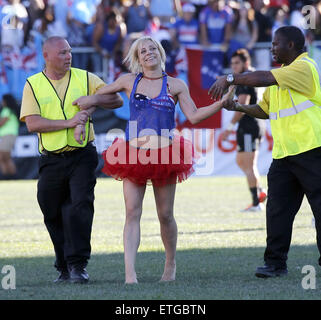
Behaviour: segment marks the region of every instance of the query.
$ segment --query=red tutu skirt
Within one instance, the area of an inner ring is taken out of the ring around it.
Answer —
[[[194,171],[193,167],[196,158],[192,143],[180,136],[175,136],[171,145],[162,148],[154,149],[149,149],[137,148],[130,145],[128,141],[118,138],[113,141],[112,145],[103,152],[104,167],[102,168],[102,172],[118,180],[128,179],[134,183],[141,185],[152,184],[156,186],[163,186],[167,184],[172,184],[179,183],[187,179]]]

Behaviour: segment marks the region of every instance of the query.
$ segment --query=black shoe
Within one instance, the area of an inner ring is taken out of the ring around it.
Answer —
[[[57,279],[54,280],[54,283],[61,283],[69,281],[70,277],[69,271],[64,269],[65,270],[59,270],[59,274],[60,273]]]
[[[70,282],[75,283],[87,283],[89,280],[89,276],[85,268],[71,268],[70,275]]]
[[[286,267],[282,268],[278,268],[272,265],[268,265],[266,264],[262,267],[257,267],[255,275],[257,276],[255,277],[264,278],[275,277],[287,275],[288,271]]]

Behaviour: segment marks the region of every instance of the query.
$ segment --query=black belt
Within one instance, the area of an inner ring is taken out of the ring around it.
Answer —
[[[91,141],[89,142],[88,142],[86,146],[82,148],[77,148],[73,150],[60,152],[53,152],[45,150],[42,151],[41,155],[47,156],[50,157],[66,157],[71,156],[80,151],[84,149],[89,146],[94,146],[93,142]]]

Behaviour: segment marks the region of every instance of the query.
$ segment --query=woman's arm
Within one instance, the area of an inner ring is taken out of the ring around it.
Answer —
[[[104,86],[97,90],[94,95],[87,96],[83,96],[73,101],[73,105],[77,105],[82,110],[86,110],[94,106],[101,106],[105,108],[113,109],[122,106],[123,102],[122,98],[116,93],[123,91],[128,91],[129,87],[129,84],[131,84],[132,76],[131,74],[127,74],[120,77],[114,82],[110,84]]]
[[[254,71],[254,72],[238,74],[234,74],[234,80],[233,85],[241,85],[253,87],[266,87],[278,84],[271,71]],[[214,99],[219,99],[223,94],[230,84],[226,81],[227,76],[224,75],[217,78],[217,79],[212,85],[208,92],[210,96]]]
[[[91,110],[90,113],[91,115],[95,110],[97,106],[101,107],[105,109],[115,109],[120,107],[123,105],[123,101],[119,94],[108,94],[104,95],[98,94],[93,94],[95,95],[87,96],[83,96],[72,102],[73,105],[78,105],[81,111],[82,110],[87,110],[87,111]]]
[[[188,120],[193,124],[199,123],[201,121],[211,116],[223,108],[223,104],[228,98],[232,98],[234,95],[234,86],[230,87],[228,92],[221,100],[214,103],[210,105],[205,107],[197,108],[195,104],[190,95],[187,85],[182,81],[176,78],[175,85],[177,91],[177,95],[182,111]]]

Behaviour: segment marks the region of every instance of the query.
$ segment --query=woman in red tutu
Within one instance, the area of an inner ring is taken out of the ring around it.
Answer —
[[[177,226],[174,218],[173,211],[176,183],[184,180],[193,173],[194,155],[192,143],[174,132],[175,126],[174,115],[176,102],[179,101],[182,110],[190,122],[194,124],[209,117],[220,110],[223,101],[233,94],[232,89],[224,96],[222,100],[205,107],[197,109],[190,96],[188,88],[182,80],[170,77],[164,73],[166,56],[163,48],[159,42],[149,37],[141,37],[133,43],[124,62],[128,64],[131,73],[121,76],[114,82],[98,90],[96,94],[108,94],[125,91],[130,100],[130,118],[126,130],[126,140],[117,138],[113,143],[103,154],[105,164],[102,171],[118,180],[122,180],[126,211],[126,219],[123,235],[126,283],[137,283],[135,268],[136,256],[140,241],[140,221],[142,213],[142,205],[147,183],[153,184],[157,212],[160,223],[161,236],[165,249],[166,258],[164,271],[160,281],[174,281],[176,274],[176,260]],[[95,96],[80,97],[75,101],[81,109],[86,109],[95,104]]]

